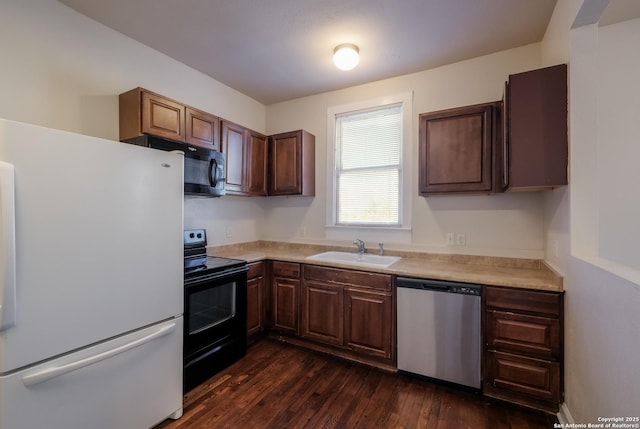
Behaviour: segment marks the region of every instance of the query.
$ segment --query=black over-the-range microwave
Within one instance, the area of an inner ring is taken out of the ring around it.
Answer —
[[[225,158],[223,153],[198,146],[176,142],[148,135],[138,137],[126,140],[126,142],[134,144],[167,151],[180,151],[184,153],[184,193],[187,195],[196,195],[212,197],[218,197],[225,194]]]

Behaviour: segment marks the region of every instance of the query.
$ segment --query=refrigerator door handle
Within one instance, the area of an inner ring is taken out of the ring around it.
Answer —
[[[16,321],[16,280],[15,225],[15,182],[14,165],[0,161],[0,248],[1,252],[0,261],[0,332],[14,326]]]
[[[110,350],[73,362],[59,366],[54,366],[22,377],[23,384],[28,387],[45,382],[52,379],[99,362],[113,357],[117,355],[131,350],[142,345],[169,334],[176,328],[176,321],[172,321],[159,327],[153,332],[145,336]]]

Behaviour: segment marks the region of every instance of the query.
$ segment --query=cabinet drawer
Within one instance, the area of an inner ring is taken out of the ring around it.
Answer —
[[[559,317],[562,309],[562,294],[553,292],[532,291],[528,290],[493,287],[485,287],[485,301],[487,307],[502,309],[509,311],[520,311],[530,313],[534,313],[556,317]]]
[[[248,265],[248,273],[247,275],[248,279],[251,279],[259,277],[264,275],[264,263],[262,262],[256,262]]]
[[[487,366],[488,376],[486,382],[485,389],[489,395],[493,392],[500,393],[511,392],[546,401],[557,402],[560,398],[560,363],[499,352],[489,352],[487,358]]]
[[[510,351],[557,360],[560,355],[560,324],[559,319],[510,313],[500,311],[488,310],[487,315],[487,346],[505,351]]]
[[[273,261],[272,266],[274,276],[281,277],[300,278],[300,264],[296,263],[285,262],[279,261]]]
[[[360,287],[390,291],[391,289],[391,275],[378,274],[360,271],[338,269],[309,265],[304,265],[304,278],[307,280],[313,280],[332,283],[339,283],[347,285],[354,285]]]

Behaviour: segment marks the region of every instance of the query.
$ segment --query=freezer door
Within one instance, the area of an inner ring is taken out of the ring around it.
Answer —
[[[182,317],[161,323],[83,350],[7,376],[0,377],[0,429],[46,428],[53,429],[87,428],[98,429],[129,428],[143,429],[151,427],[173,414],[182,415]]]
[[[182,155],[8,121],[0,120],[0,161],[13,166],[15,204],[10,208],[2,198],[2,213],[14,213],[15,239],[15,293],[6,293],[11,290],[4,287],[4,305],[12,305],[11,294],[16,299],[10,319],[3,307],[4,330],[0,330],[0,375],[183,313],[183,212]],[[9,236],[9,227],[2,222],[2,236]]]

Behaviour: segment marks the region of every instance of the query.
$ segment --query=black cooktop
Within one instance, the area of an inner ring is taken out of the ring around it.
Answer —
[[[228,258],[209,256],[203,255],[205,256],[199,256],[185,257],[184,262],[184,272],[185,278],[188,278],[196,276],[215,273],[235,268],[243,267],[247,265],[246,261]]]
[[[184,276],[185,280],[200,277],[209,276],[213,274],[220,273],[245,267],[247,265],[246,261],[242,260],[221,257],[209,256],[206,255],[206,248],[207,242],[206,237],[206,233],[204,229],[199,229],[195,230],[184,230]]]

